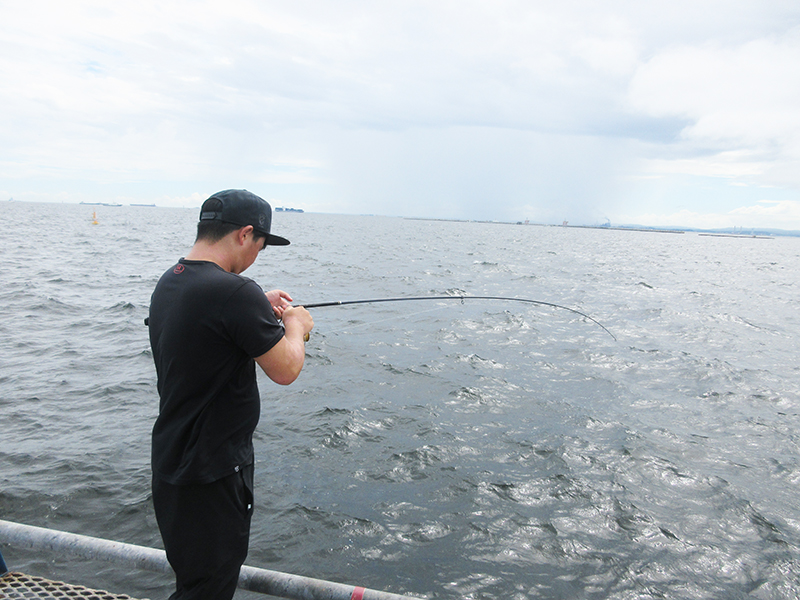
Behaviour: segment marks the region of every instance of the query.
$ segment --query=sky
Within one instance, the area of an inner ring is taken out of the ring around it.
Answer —
[[[277,205],[317,212],[548,223],[800,229],[800,3],[795,0],[559,0],[398,0],[188,1],[0,0],[0,201],[154,203],[160,206],[197,206],[216,190],[244,187]]]

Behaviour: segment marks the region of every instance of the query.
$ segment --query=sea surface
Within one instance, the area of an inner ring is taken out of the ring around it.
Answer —
[[[256,503],[248,565],[433,599],[791,599],[800,593],[800,238],[732,238],[685,234],[276,212],[272,230],[293,240],[287,248],[268,248],[246,273],[266,289],[283,288],[299,303],[426,295],[489,295],[533,299],[571,307],[595,318],[613,334],[568,310],[509,301],[418,301],[317,308],[304,371],[294,384],[283,388],[261,376],[262,414],[256,437]],[[149,434],[159,405],[145,319],[156,280],[192,245],[198,210],[8,202],[0,216],[0,519],[161,548],[150,497]],[[156,600],[171,593],[171,578],[108,564],[1,546],[11,569]]]

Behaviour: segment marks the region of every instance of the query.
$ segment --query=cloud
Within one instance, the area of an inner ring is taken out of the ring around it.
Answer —
[[[777,220],[786,224],[791,224],[791,228],[800,230],[800,201],[780,201],[762,200],[759,204],[751,206],[737,208],[730,211],[730,215],[747,217],[749,219],[755,217],[756,221],[764,220],[770,222],[774,222]]]
[[[331,157],[330,168],[336,175],[343,196],[341,200],[351,206],[373,206],[382,201],[383,214],[445,218],[549,222],[605,222],[604,206],[613,203],[618,192],[617,183],[629,149],[626,140],[601,141],[595,136],[570,136],[494,127],[452,127],[444,129],[417,128],[405,131],[350,131],[337,133],[338,153]],[[377,212],[367,208],[359,212]]]
[[[751,153],[745,150],[732,150],[730,151],[721,151],[708,156],[694,156],[682,158],[667,157],[643,160],[643,170],[652,176],[679,175],[707,176],[716,178],[737,179],[761,175],[770,167],[766,160],[759,161],[755,160]],[[747,185],[745,182],[739,185]]]
[[[0,184],[21,199],[59,193],[86,200],[90,194],[183,199],[233,185],[257,188],[280,202],[309,209],[399,214],[400,209],[443,217],[601,222],[647,207],[650,214],[678,214],[681,206],[719,216],[757,199],[786,200],[785,190],[800,190],[800,76],[799,9],[795,2],[730,0],[652,2],[567,0],[557,3],[506,0],[342,2],[212,1],[64,2],[40,1],[7,4],[0,27],[0,103]],[[686,184],[687,177],[721,180],[710,195]],[[752,194],[745,197],[730,192],[741,186]]]
[[[649,162],[649,167],[655,172],[675,172],[741,178],[755,183],[800,186],[800,46],[800,28],[795,27],[784,34],[751,40],[740,44],[713,42],[664,49],[641,66],[630,82],[629,99],[634,108],[652,117],[670,117],[686,119],[687,123],[674,143],[684,156],[662,157]]]

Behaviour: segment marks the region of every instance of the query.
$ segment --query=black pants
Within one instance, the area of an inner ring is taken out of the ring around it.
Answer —
[[[195,485],[173,485],[153,478],[153,499],[156,517],[168,559],[176,575],[176,590],[169,600],[230,600],[235,592],[240,569],[247,555],[250,525],[253,508],[253,466],[250,465],[229,476],[209,484]]]

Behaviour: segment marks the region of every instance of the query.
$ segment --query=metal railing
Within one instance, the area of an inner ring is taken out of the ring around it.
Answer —
[[[122,564],[138,569],[171,574],[173,573],[163,550],[53,530],[0,520],[0,543],[33,549],[65,553],[93,560],[100,560]],[[240,572],[238,587],[245,590],[296,600],[419,600],[411,597],[355,586],[257,568],[244,565]]]

